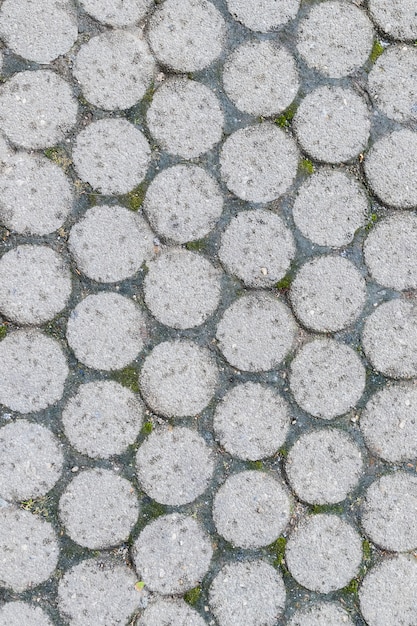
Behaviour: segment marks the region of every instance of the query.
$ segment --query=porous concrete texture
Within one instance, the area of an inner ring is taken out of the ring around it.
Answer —
[[[302,234],[313,242],[321,246],[341,247],[349,244],[352,240],[356,231],[365,224],[368,208],[368,201],[364,190],[355,178],[348,175],[342,170],[335,170],[324,168],[315,172],[303,183],[298,191],[293,205],[292,212],[295,224]]]
[[[233,17],[244,24],[249,29],[260,32],[266,32],[274,30],[292,20],[296,15],[300,5],[300,0],[227,0],[227,5],[230,12]]]
[[[245,624],[245,626],[274,626],[282,613],[285,605],[286,591],[281,574],[269,564],[261,560],[228,563],[217,575],[210,586],[209,603],[219,626],[234,626],[238,624]]]
[[[151,8],[154,0],[81,0],[81,5],[84,10],[97,20],[103,23],[115,27],[134,26],[140,22]]]
[[[417,17],[413,0],[369,0],[369,13],[376,23],[378,27],[391,37],[398,40],[403,41],[414,40],[417,36]]]
[[[133,444],[140,431],[144,415],[144,407],[140,398],[129,389],[114,381],[94,381],[81,385],[74,396],[70,398],[62,413],[62,421],[66,435],[71,445],[82,453],[93,458],[106,458],[123,453],[128,446]]]
[[[167,80],[157,89],[147,112],[147,124],[155,140],[163,150],[186,159],[196,158],[214,147],[220,140],[222,136],[224,117],[217,97],[214,92],[202,83],[185,78],[178,77]]]
[[[244,371],[266,371],[276,368],[290,351],[293,345],[297,331],[297,326],[291,312],[284,302],[270,293],[256,292],[246,294],[237,299],[225,312],[217,327],[216,335],[219,347],[227,361],[233,366]]]
[[[146,608],[141,614],[135,626],[161,626],[165,624],[173,626],[204,626],[205,622],[200,614],[181,599],[173,598],[156,597]]]
[[[138,450],[136,458],[137,475],[140,486],[148,495],[159,503],[177,506],[191,502],[206,490],[212,477],[214,469],[214,456],[202,437],[190,429],[182,427],[175,427],[171,429],[161,428],[152,432]]]
[[[21,626],[23,623],[26,626],[53,626],[52,622],[46,613],[38,606],[20,601],[6,602],[0,609],[0,626]]]
[[[344,587],[357,575],[362,558],[362,543],[360,535],[352,526],[337,515],[329,514],[316,514],[308,517],[292,532],[286,544],[285,559],[288,568],[291,574],[299,584],[308,589],[320,593],[328,593]]]
[[[224,88],[228,96],[238,109],[256,116],[271,116],[279,113],[288,107],[296,96],[299,86],[297,67],[294,58],[284,47],[275,45],[272,40],[245,43],[234,51],[228,58],[224,66],[222,76]]]
[[[280,216],[270,211],[264,210],[241,211],[230,223],[222,234],[221,243],[218,253],[220,260],[228,272],[238,277],[249,287],[271,287],[285,276],[296,253],[296,247],[292,233]]]
[[[98,294],[90,295],[80,302],[72,311],[68,321],[66,335],[68,343],[74,352],[79,361],[91,368],[106,370],[116,370],[124,368],[135,359],[144,346],[144,339],[147,334],[144,315],[133,300],[114,292],[103,292]]]
[[[134,563],[139,577],[151,591],[164,595],[173,595],[182,594],[198,585],[208,571],[213,553],[210,538],[198,522],[189,516],[175,513],[162,516],[148,524],[142,531],[134,544],[132,552]]]
[[[144,299],[149,309],[159,322],[168,326],[181,329],[196,327],[202,324],[212,315],[219,305],[221,294],[221,272],[210,263],[205,257],[200,254],[178,248],[171,248],[161,252],[155,260],[148,263],[148,270],[144,282]]]
[[[354,407],[363,394],[365,388],[366,376],[365,368],[358,354],[346,344],[327,338],[325,339],[314,339],[299,349],[291,364],[289,381],[292,393],[296,401],[302,409],[314,416],[322,419],[329,420],[345,413]]]
[[[363,461],[360,449],[351,437],[342,431],[334,429],[323,429],[307,433],[298,438],[290,450],[287,457],[285,467],[289,482],[297,495],[301,500],[313,504],[333,504],[343,501],[358,483],[363,471]]]
[[[152,49],[157,59],[162,65],[179,72],[191,72],[200,70],[211,64],[222,52],[225,36],[225,23],[221,14],[212,3],[206,0],[184,0],[179,4],[174,0],[167,0],[158,6],[149,21],[148,36]]]
[[[154,256],[153,234],[142,215],[120,206],[101,205],[90,208],[78,222],[71,229],[68,242],[68,247],[76,262],[78,268],[88,277],[98,282],[105,283],[114,283],[131,277],[139,271],[143,263]]]
[[[354,626],[354,623],[350,617],[349,614],[341,605],[329,602],[321,602],[302,609],[297,610],[288,622],[288,626],[330,626]]]
[[[207,350],[188,340],[177,340],[159,343],[146,358],[141,369],[139,380],[140,387],[143,398],[153,411],[166,417],[183,417],[196,415],[205,408],[212,398],[218,384],[218,370],[212,356]]]
[[[293,138],[275,125],[269,122],[264,123],[239,129],[227,138],[222,147],[220,157],[221,176],[229,189],[237,196],[243,200],[258,203],[266,203],[278,198],[287,191],[293,182],[296,175],[299,156],[298,150]]]
[[[231,388],[216,407],[213,420],[213,428],[220,445],[231,455],[241,459],[254,461],[274,455],[284,443],[289,430],[291,417],[289,407],[286,401],[278,394],[274,388],[251,382],[247,382]]]
[[[314,159],[329,163],[348,162],[361,153],[367,146],[371,127],[370,114],[365,100],[352,89],[342,87],[325,85],[317,88],[306,95],[300,104],[294,118],[294,127],[297,138],[303,150]]]
[[[291,498],[279,476],[256,470],[249,470],[230,475],[216,493],[213,504],[213,517],[218,533],[234,546],[245,548],[257,548],[268,545],[276,540],[286,528],[290,517]]]
[[[72,479],[60,499],[59,506],[59,513],[61,521],[71,539],[80,545],[94,550],[112,547],[126,541],[139,516],[139,508],[136,494],[131,483],[114,471],[96,468],[82,471]]]

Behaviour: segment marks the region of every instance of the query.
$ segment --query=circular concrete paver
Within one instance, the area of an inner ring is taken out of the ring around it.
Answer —
[[[369,9],[371,16],[375,21],[378,26],[390,36],[399,40],[414,40],[417,36],[417,16],[416,14],[414,0],[369,0]]]
[[[234,18],[245,25],[249,29],[260,32],[267,32],[285,24],[296,17],[300,4],[300,0],[227,0],[227,4],[229,11]]]
[[[331,626],[354,626],[354,623],[345,609],[340,606],[340,605],[328,602],[322,602],[297,610],[288,622],[288,626]]]
[[[146,608],[140,616],[135,626],[161,626],[164,622],[172,626],[205,626],[205,622],[198,612],[192,608],[180,598],[172,598],[156,597]]]
[[[97,20],[106,24],[116,27],[133,26],[145,17],[146,13],[151,9],[154,3],[153,0],[81,0],[81,5],[84,10]]]
[[[53,626],[52,622],[46,613],[38,606],[20,601],[6,602],[0,609],[0,626],[22,626],[23,623],[26,626]]]

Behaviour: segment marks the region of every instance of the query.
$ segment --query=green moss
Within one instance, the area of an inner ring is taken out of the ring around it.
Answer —
[[[199,252],[205,249],[206,245],[206,240],[202,239],[201,240],[197,240],[185,243],[185,247],[187,250]]]
[[[316,504],[310,506],[309,511],[312,514],[339,514],[343,513],[343,506],[336,504],[326,504],[322,505]]]
[[[137,369],[133,366],[129,366],[119,371],[115,372],[113,376],[114,380],[118,382],[122,385],[132,390],[133,392],[138,393],[139,391],[138,377],[138,373]]]
[[[273,563],[275,567],[282,566],[284,562],[285,550],[287,541],[285,537],[279,537],[274,543],[269,546],[269,548],[273,554],[275,558]]]
[[[290,288],[293,278],[293,274],[289,272],[280,280],[280,281],[276,283],[275,288],[282,291],[286,291]]]
[[[122,203],[128,208],[133,211],[138,211],[142,205],[146,194],[147,187],[146,183],[143,182],[135,188],[129,193],[122,197]]]
[[[20,508],[21,508],[34,514],[47,518],[49,517],[49,512],[48,507],[49,501],[48,496],[43,496],[38,498],[31,498],[27,500],[20,503]]]
[[[142,434],[144,435],[148,435],[152,432],[153,428],[153,425],[151,421],[146,421],[143,425],[141,431]]]
[[[280,456],[285,459],[288,455],[288,447],[284,445],[278,451]]]
[[[147,106],[149,106],[153,100],[153,96],[155,92],[155,88],[154,83],[152,83],[144,95],[141,102]]]
[[[300,170],[310,175],[314,173],[314,167],[312,162],[308,159],[302,159],[300,163]]]
[[[370,560],[372,555],[371,546],[370,542],[368,540],[364,540],[362,545],[363,549],[363,558],[365,562],[371,561]]]
[[[355,578],[351,580],[351,581],[348,585],[341,590],[342,595],[346,595],[353,596],[351,595],[357,596],[359,587],[359,583],[358,579]]]
[[[263,470],[264,468],[262,461],[258,460],[256,461],[249,461],[247,464],[248,469],[251,470]]]
[[[197,604],[200,598],[201,594],[201,587],[196,587],[192,589],[191,589],[184,594],[184,599],[190,606],[195,607]]]
[[[372,49],[370,56],[370,59],[373,64],[384,51],[384,48],[380,42],[381,41],[375,40]]]
[[[7,327],[4,323],[3,325],[0,325],[0,341],[4,339],[6,337],[7,333]]]
[[[289,127],[293,119],[297,109],[297,105],[293,102],[283,113],[274,120],[277,125],[282,128]]]
[[[59,147],[54,147],[48,148],[44,150],[44,155],[53,162],[60,167],[66,172],[69,168],[73,161],[69,158],[64,149],[58,146]]]
[[[142,514],[144,519],[149,520],[155,519],[160,516],[166,514],[166,507],[163,505],[153,500],[149,500],[149,502],[144,503],[142,506]]]
[[[371,229],[378,220],[378,215],[375,213],[371,213],[369,219],[369,220],[365,227],[365,230],[368,231]]]

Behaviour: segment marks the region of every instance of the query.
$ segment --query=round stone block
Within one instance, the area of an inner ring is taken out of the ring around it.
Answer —
[[[51,524],[40,517],[16,507],[5,506],[0,508],[0,560],[1,564],[0,585],[19,593],[37,586],[47,580],[52,574],[58,562],[59,546],[55,533]]]
[[[162,4],[158,6],[150,19],[148,29],[148,37],[153,51],[157,59],[162,65],[179,72],[192,72],[200,70],[208,66],[221,54],[225,37],[225,22],[220,13],[211,2],[204,0],[182,0],[180,4],[175,0],[167,0]]]
[[[84,216],[71,229],[68,243],[70,251],[79,269],[90,278],[98,282],[111,283],[120,281],[131,277],[139,271],[143,263],[153,257],[153,234],[146,222],[141,215],[120,206],[99,205],[88,209]]]
[[[80,452],[93,458],[107,458],[124,452],[129,445],[133,444],[141,429],[144,413],[144,407],[139,397],[125,387],[114,381],[96,381],[81,385],[74,396],[70,399],[62,413],[62,420],[66,435],[72,445]]]
[[[191,517],[175,513],[159,517],[144,528],[135,542],[133,548],[133,560],[139,577],[151,591],[164,595],[182,594],[199,584],[209,569],[213,551],[209,537],[198,523]]]
[[[73,74],[81,86],[83,94],[87,101],[100,108],[109,110],[130,108],[142,99],[151,82],[155,67],[155,61],[140,30],[132,31],[113,30],[105,32],[92,38],[79,49],[74,65]]]
[[[322,602],[297,610],[288,622],[288,626],[330,626],[354,626],[354,622],[350,618],[348,613],[338,604],[325,602]]]
[[[214,92],[201,83],[185,78],[169,78],[156,91],[147,112],[147,121],[149,129],[155,139],[162,149],[172,154],[188,159],[196,158],[214,147],[220,140],[222,136],[224,118],[219,102]]]
[[[220,248],[218,253],[221,261],[229,273],[236,275],[249,287],[271,287],[285,275],[296,252],[296,248],[293,236],[281,217],[269,211],[263,210],[249,210],[240,212],[230,223],[222,235]]]
[[[182,417],[196,415],[205,408],[213,396],[218,382],[218,371],[214,360],[207,350],[190,341],[184,340],[176,340],[159,343],[145,359],[139,378],[140,387],[143,397],[152,410],[166,417]]]
[[[343,414],[353,408],[362,395],[365,388],[366,376],[365,368],[356,352],[348,346],[331,339],[315,339],[305,345],[297,352],[290,369],[290,388],[297,403],[301,408],[315,417],[328,420]]]
[[[80,545],[93,550],[110,548],[126,541],[138,518],[139,510],[136,494],[131,483],[116,473],[110,470],[96,468],[82,471],[69,483],[60,499],[59,506],[59,513],[61,521],[71,539]]]
[[[368,201],[364,190],[360,185],[357,180],[340,171],[323,168],[312,174],[300,187],[294,203],[292,212],[295,223],[303,235],[318,245],[325,246],[340,247],[348,245],[353,239],[355,231],[365,225],[368,208]]]
[[[66,336],[69,344],[78,360],[88,367],[105,370],[116,370],[124,368],[135,359],[144,346],[143,340],[147,332],[144,317],[139,308],[131,299],[112,292],[103,292],[98,294],[90,295],[80,302],[71,313],[68,320]]]
[[[266,203],[276,199],[285,193],[294,181],[297,171],[299,155],[297,147],[292,137],[272,123],[266,122],[237,130],[228,137],[222,147],[220,157],[221,175],[228,188],[238,197],[249,202]]]
[[[82,8],[95,19],[99,21],[114,27],[133,26],[143,19],[148,11],[153,5],[153,0],[80,0]]]
[[[213,517],[218,533],[234,546],[244,548],[257,548],[268,545],[277,539],[285,529],[290,519],[291,498],[284,484],[270,474],[260,471],[249,470],[233,474],[229,477],[216,493],[213,504]]]
[[[145,176],[150,160],[150,149],[147,141],[142,132],[125,119],[113,118],[96,120],[78,134],[72,153],[75,167],[81,179],[87,182],[95,189],[103,194],[114,195],[126,194],[141,183]]]
[[[1,369],[0,382],[0,402],[12,410],[22,413],[28,413],[42,410],[60,400],[63,394],[65,382],[69,372],[65,356],[58,342],[36,330],[18,330],[7,335],[0,343],[0,365]]]
[[[249,29],[260,32],[266,32],[273,30],[282,25],[295,18],[299,8],[300,0],[227,0],[227,4],[229,11],[236,20],[242,23]]]
[[[180,248],[168,248],[160,253],[156,259],[148,264],[148,270],[144,282],[144,298],[149,309],[159,322],[168,326],[182,329],[196,327],[205,322],[217,309],[221,295],[221,272],[217,269],[203,256]]]
[[[219,626],[234,626],[238,624],[245,624],[245,626],[274,626],[284,609],[286,596],[286,592],[282,577],[278,570],[262,560],[240,562],[232,562],[223,567],[214,579],[211,585],[209,595],[209,604]]]
[[[138,619],[136,626],[161,626],[164,622],[173,626],[205,626],[206,623],[200,615],[183,600],[179,598],[172,598],[156,597],[146,608]]]
[[[302,149],[314,159],[329,163],[347,162],[354,158],[367,147],[371,125],[369,112],[365,101],[351,89],[326,85],[318,87],[307,95],[300,104],[294,118],[294,129]]]
[[[417,18],[414,0],[369,0],[369,8],[370,14],[379,28],[387,34],[395,39],[408,41],[416,40],[417,34]]]
[[[140,606],[141,598],[135,587],[136,577],[130,568],[115,559],[106,556],[99,558],[85,559],[67,571],[59,581],[58,590],[58,607],[62,614],[68,619],[71,626],[90,626],[95,623],[105,625],[128,624],[132,615]]]
[[[345,587],[358,573],[362,558],[362,543],[360,535],[346,522],[336,515],[330,514],[316,514],[308,517],[291,533],[286,545],[285,558],[287,566],[291,574],[300,585],[318,593],[328,593]]]
[[[362,344],[365,352],[373,367],[387,377],[408,379],[417,376],[417,364],[415,356],[417,349],[417,302],[397,299],[382,303],[366,320],[362,336]]]
[[[225,312],[217,327],[216,335],[220,349],[227,360],[232,366],[245,371],[266,371],[276,368],[291,350],[297,333],[297,327],[291,312],[285,304],[270,293],[256,292],[239,297]]]
[[[47,246],[35,245],[20,245],[3,255],[0,260],[0,310],[5,317],[19,324],[41,324],[55,317],[67,304],[72,288],[70,271],[62,256]]]
[[[285,48],[276,45],[270,40],[267,41],[248,41],[232,52],[224,65],[222,78],[225,92],[238,109],[255,116],[271,116],[279,113],[288,107],[296,96],[299,88],[298,72],[294,58]]]
[[[370,186],[382,202],[394,208],[400,208],[409,209],[417,206],[417,161],[409,158],[409,154],[415,154],[417,150],[417,132],[406,129],[402,129],[393,132],[379,139],[371,148],[365,159],[365,173]]]
[[[286,463],[286,473],[293,489],[301,500],[314,504],[333,504],[343,501],[359,481],[363,468],[362,456],[359,448],[352,438],[342,431],[334,429],[321,429],[301,435],[289,451]]]
[[[246,460],[257,460],[274,455],[280,447],[284,444],[290,424],[290,411],[287,403],[274,389],[257,383],[249,382],[234,386],[216,407],[213,425],[216,436],[223,448],[231,455]]]
[[[42,70],[18,72],[3,85],[0,91],[0,128],[14,145],[28,149],[39,149],[55,145],[64,139],[67,134],[75,124],[78,108],[77,102],[68,83],[52,71],[44,69]]]
[[[136,462],[137,476],[142,489],[153,499],[162,504],[178,506],[192,502],[205,491],[212,477],[214,469],[214,456],[202,437],[190,429],[182,427],[175,427],[171,429],[161,428],[152,432],[140,447],[136,456]]]
[[[214,227],[221,215],[223,207],[223,201],[220,189],[215,180],[202,168],[191,164],[180,164],[164,170],[154,178],[148,188],[143,205],[144,210],[153,229],[168,241],[180,244],[205,237]]]
[[[0,626],[22,626],[23,623],[26,626],[53,626],[52,622],[48,616],[39,606],[19,601],[5,603],[0,610]]]

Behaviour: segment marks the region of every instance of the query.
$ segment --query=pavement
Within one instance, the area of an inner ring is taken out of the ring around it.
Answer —
[[[2,0],[0,16],[0,626],[417,626],[417,9],[412,0]]]

